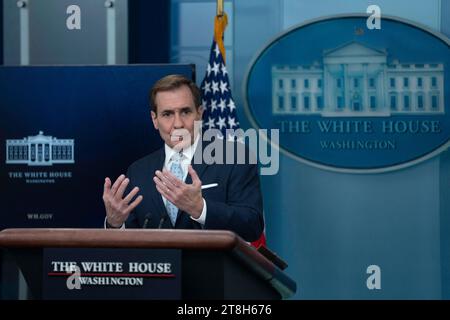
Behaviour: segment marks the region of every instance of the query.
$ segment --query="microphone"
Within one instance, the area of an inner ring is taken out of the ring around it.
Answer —
[[[150,220],[151,213],[147,213],[144,220],[143,227],[141,228],[146,229],[148,224]]]
[[[163,214],[162,213],[158,227],[158,229],[162,229],[161,228],[165,221],[168,215],[167,214],[167,213]]]

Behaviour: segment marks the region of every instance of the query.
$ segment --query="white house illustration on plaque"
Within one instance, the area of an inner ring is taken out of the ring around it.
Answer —
[[[44,136],[42,131],[39,131],[39,134],[34,136],[28,136],[27,138],[19,139],[10,139],[6,140],[6,164],[26,164],[29,166],[50,166],[54,164],[63,164],[74,163],[74,139],[57,139],[51,136]]]
[[[334,117],[339,116],[355,117],[362,116],[388,116],[398,114],[418,115],[431,114],[444,115],[444,63],[406,62],[395,60],[388,64],[388,54],[386,50],[375,49],[354,41],[323,52],[322,62],[316,61],[311,65],[272,65],[272,97],[273,115],[287,114],[292,115],[317,115]]]

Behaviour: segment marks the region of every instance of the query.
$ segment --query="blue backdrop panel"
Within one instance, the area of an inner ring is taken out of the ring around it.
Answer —
[[[114,180],[134,161],[160,147],[163,143],[151,122],[148,98],[149,90],[156,80],[167,74],[177,73],[192,77],[193,70],[191,65],[133,65],[127,66],[0,67],[0,140],[3,145],[0,149],[0,201],[2,205],[0,212],[0,229],[12,227],[101,227],[105,216],[102,196],[104,179],[107,175]]]

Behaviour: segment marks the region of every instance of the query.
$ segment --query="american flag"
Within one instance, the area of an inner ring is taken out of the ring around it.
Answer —
[[[223,42],[223,36],[227,21],[227,17],[225,13],[223,16],[216,16],[215,21],[215,33],[211,47],[209,60],[204,78],[201,84],[202,100],[202,104],[205,109],[203,115],[203,130],[215,128],[220,130],[223,137],[229,140],[234,140],[237,138],[230,135],[226,138],[226,129],[233,129],[235,130],[239,128],[239,123],[237,117],[236,107],[232,97],[228,74],[225,64],[225,50]],[[260,238],[251,244],[257,248],[262,245],[266,247],[265,229]]]
[[[236,106],[232,97],[227,69],[221,52],[218,45],[214,39],[212,45],[210,52],[210,56],[205,76],[201,84],[202,98],[202,102],[205,109],[203,117],[203,126],[205,130],[215,128],[220,130],[225,137],[225,129],[239,129],[239,123],[237,120]]]

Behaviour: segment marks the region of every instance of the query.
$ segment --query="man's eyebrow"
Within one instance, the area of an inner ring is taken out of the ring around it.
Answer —
[[[175,110],[173,109],[163,109],[159,112],[164,113],[164,112],[168,113],[173,113],[177,110],[178,110],[182,112],[184,111],[188,111],[192,110],[192,107],[188,106],[184,106],[186,107],[182,107]]]
[[[164,113],[171,113],[175,112],[171,109],[165,109],[167,110],[162,110],[159,112]]]

